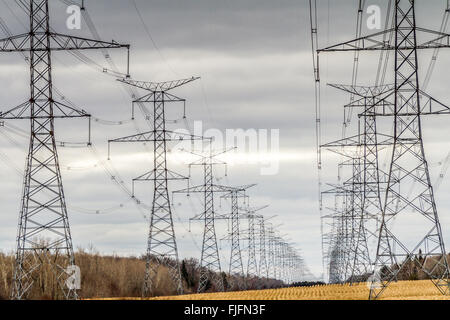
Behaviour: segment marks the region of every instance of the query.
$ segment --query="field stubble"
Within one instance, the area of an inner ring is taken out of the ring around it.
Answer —
[[[253,291],[230,292],[220,293],[200,294],[176,296],[162,297],[152,298],[156,300],[367,300],[369,295],[369,286],[365,283],[360,283],[351,286],[347,284],[341,285],[328,285],[308,287],[294,287],[290,288]],[[383,294],[380,300],[449,300],[450,297],[441,295],[438,290],[431,281],[427,280],[421,281],[401,281],[391,284]]]

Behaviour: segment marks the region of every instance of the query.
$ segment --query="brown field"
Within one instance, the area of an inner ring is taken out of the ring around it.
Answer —
[[[159,297],[152,299],[159,300],[367,300],[369,295],[369,290],[365,282],[353,286],[347,285],[329,285],[309,287],[305,287],[251,291],[187,295],[181,296]],[[419,281],[401,281],[396,283],[392,283],[384,293],[381,299],[390,300],[449,300],[450,296],[442,296],[432,282],[428,280],[423,280]]]
[[[235,292],[193,294],[198,286],[198,275],[195,271],[198,267],[194,261],[187,262],[183,274],[183,279],[186,295],[174,296],[175,290],[171,286],[166,267],[160,267],[154,283],[154,295],[156,300],[368,300],[369,290],[365,282],[355,285],[327,285],[308,287],[298,287],[278,289],[254,290]],[[80,249],[76,254],[76,262],[82,271],[82,286],[80,297],[86,299],[140,300],[145,268],[145,262],[142,258],[134,257],[102,256],[92,248],[87,251]],[[450,299],[450,296],[442,296],[430,280],[417,280],[415,281],[400,281],[392,284],[384,293],[381,299],[402,300],[439,300]],[[0,253],[0,299],[8,299],[10,290],[14,257],[13,255]],[[44,269],[37,281],[37,286],[29,298],[34,299],[54,299],[54,284],[49,281],[51,270]],[[252,284],[248,280],[246,284]]]

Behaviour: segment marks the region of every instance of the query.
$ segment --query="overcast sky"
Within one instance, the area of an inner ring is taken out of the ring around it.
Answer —
[[[259,184],[249,192],[252,206],[271,205],[261,213],[268,217],[277,216],[270,220],[301,252],[312,272],[319,277],[322,272],[320,220],[315,152],[314,83],[312,68],[308,1],[304,0],[136,0],[139,16],[131,0],[86,0],[86,7],[102,39],[132,44],[131,73],[134,79],[150,81],[161,81],[198,76],[202,79],[173,92],[187,99],[187,118],[190,128],[197,121],[202,121],[203,129],[253,129],[280,130],[279,171],[276,175],[262,176],[260,163],[246,164],[237,156],[229,157],[228,177],[223,177],[223,168],[217,168],[218,183],[232,185]],[[124,125],[105,125],[103,121],[93,121],[93,141],[97,155],[87,148],[60,148],[59,152],[74,246],[85,248],[92,245],[103,254],[139,255],[145,252],[148,224],[143,216],[144,209],[139,210],[104,170],[104,165],[117,171],[114,175],[131,189],[131,179],[151,170],[152,161],[151,148],[141,145],[113,146],[111,160],[107,161],[107,140],[150,129],[138,111],[136,122],[130,122],[131,97],[112,75],[101,71],[109,65],[99,52],[86,52],[87,56],[97,64],[87,64],[66,53],[54,53],[54,85],[65,97],[104,121],[124,121]],[[1,153],[0,188],[2,207],[0,215],[0,248],[6,251],[14,250],[22,183],[22,176],[28,139],[4,127],[0,136]],[[346,0],[334,1],[319,0],[319,34],[321,46],[354,37],[356,19],[357,1]],[[5,110],[28,100],[28,67],[19,54],[3,54],[0,58],[0,109]],[[175,196],[174,217],[180,256],[200,258],[201,223],[193,223],[189,233],[189,218],[202,211],[201,196]],[[427,149],[433,178],[437,177],[450,145],[445,139],[448,130],[443,119],[428,121],[425,126]],[[342,106],[349,98],[344,94],[323,88],[323,125],[324,141],[338,139],[342,120]],[[322,82],[350,83],[353,57],[350,53],[325,56],[321,62]],[[450,61],[449,55],[443,52],[440,56],[428,90],[441,101],[450,101],[450,95],[447,91],[448,75],[445,67]],[[446,1],[423,1],[417,1],[419,25],[438,30]],[[87,123],[79,120],[62,120],[57,122],[57,141],[84,142],[87,136]],[[27,18],[12,0],[0,1],[0,17],[6,21],[13,34],[26,32]],[[93,37],[83,20],[81,30],[66,30],[66,6],[57,0],[50,0],[52,27],[59,32],[88,37]],[[436,194],[446,240],[450,243],[449,217],[450,202],[445,198],[449,185],[446,179]],[[372,84],[374,80],[374,55],[361,57],[360,84]],[[325,156],[324,179],[334,183],[336,175],[335,159]],[[122,73],[126,70],[126,51],[112,49],[110,55]],[[139,184],[136,193],[147,205],[151,203],[151,184]],[[222,267],[227,271],[229,257],[227,242],[221,241]],[[171,154],[171,169],[187,175],[187,168]],[[179,120],[183,108],[174,106],[169,112],[170,118]],[[217,222],[218,237],[223,238],[227,233],[226,222]],[[195,168],[191,185],[201,183],[201,170]],[[217,201],[218,212],[229,212],[229,204]],[[423,73],[429,62],[429,54],[421,54]],[[366,1],[366,5],[381,4],[384,19],[386,9],[382,1]],[[27,123],[16,121],[11,124],[29,131]],[[169,126],[173,129],[185,128],[183,120]],[[172,191],[186,186],[182,183],[176,182],[171,185]]]

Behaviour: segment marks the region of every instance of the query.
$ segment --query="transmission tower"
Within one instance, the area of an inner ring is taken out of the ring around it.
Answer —
[[[281,272],[281,275],[280,279],[285,283],[287,283],[287,266],[286,262],[287,254],[286,246],[287,246],[286,242],[282,239],[280,239],[279,242],[279,264]]]
[[[233,188],[230,192],[222,196],[222,198],[231,200],[231,213],[229,214],[221,215],[217,218],[231,220],[231,230],[228,237],[222,240],[231,240],[231,250],[229,268],[229,273],[231,280],[233,276],[238,278],[237,283],[231,283],[230,288],[236,287],[240,290],[244,290],[246,286],[242,279],[244,275],[244,269],[243,265],[240,241],[241,240],[240,229],[240,218],[241,220],[239,205],[239,199],[242,198],[245,200],[247,197],[246,190],[254,186],[254,184],[245,186]]]
[[[255,229],[256,220],[259,220],[262,216],[256,212],[264,209],[268,207],[267,205],[261,207],[253,208],[249,207],[245,208],[241,208],[241,212],[242,211],[246,212],[239,215],[241,219],[247,219],[248,223],[248,229],[243,232],[244,236],[241,240],[246,240],[248,243],[248,250],[247,273],[247,277],[258,276],[259,274],[258,264],[256,256],[257,256],[256,247],[256,240],[257,233]]]
[[[258,218],[259,228],[259,261],[258,276],[264,278],[268,279],[269,278],[269,274],[267,261],[266,244],[267,238],[266,234],[265,219],[261,214]]]
[[[332,271],[333,283],[338,283],[345,282],[352,274],[353,263],[359,267],[370,264],[367,251],[362,249],[367,249],[366,243],[357,251],[358,245],[358,241],[363,241],[365,238],[359,235],[361,219],[361,212],[362,194],[361,189],[362,185],[361,180],[361,162],[359,156],[354,157],[345,153],[341,154],[349,158],[339,165],[339,176],[341,176],[341,169],[347,167],[351,168],[351,175],[349,179],[341,184],[335,186],[330,190],[324,192],[324,194],[333,194],[335,197],[335,206],[332,210],[333,214],[329,217],[332,219],[332,226],[329,246],[330,256],[333,260],[329,262],[335,270],[330,270],[330,275]]]
[[[371,266],[371,262],[375,260],[376,248],[371,247],[372,240],[378,239],[380,214],[382,206],[381,190],[385,190],[387,181],[387,174],[382,171],[379,167],[378,153],[380,148],[385,148],[393,145],[393,137],[377,133],[376,118],[371,110],[372,106],[380,101],[388,94],[392,93],[393,85],[376,86],[370,87],[341,85],[331,84],[330,86],[351,94],[358,99],[345,106],[345,108],[357,108],[362,109],[363,132],[353,136],[329,143],[324,146],[329,149],[334,148],[342,149],[347,148],[356,148],[361,156],[361,163],[355,169],[361,173],[358,175],[353,174],[353,183],[359,191],[356,198],[361,201],[352,202],[352,210],[356,210],[356,216],[361,220],[356,222],[357,228],[355,245],[351,247],[354,249],[350,257],[352,260],[350,282],[361,281],[368,274],[368,270]],[[385,107],[388,102],[384,101]],[[366,249],[368,253],[366,258]]]
[[[144,96],[132,102],[134,103],[148,103],[153,104],[153,130],[148,132],[112,140],[107,143],[153,142],[153,157],[154,169],[133,181],[153,181],[153,198],[150,221],[146,260],[146,270],[144,282],[143,295],[147,296],[152,290],[153,278],[157,275],[158,265],[167,265],[175,287],[179,294],[183,294],[183,288],[178,257],[178,253],[174,228],[168,188],[168,180],[187,180],[188,178],[172,171],[167,168],[167,143],[173,141],[179,142],[186,140],[203,140],[203,137],[179,133],[166,130],[166,103],[172,103],[181,102],[185,104],[185,100],[167,92],[199,79],[194,78],[163,82],[147,82],[124,79],[118,80],[128,85],[150,92]]]
[[[0,52],[10,52],[29,53],[30,76],[30,97],[28,101],[10,110],[0,114],[0,119],[6,120],[19,119],[30,119],[31,133],[23,185],[23,193],[19,218],[16,255],[11,294],[11,299],[25,299],[35,288],[34,286],[44,265],[49,265],[53,272],[54,281],[56,285],[55,298],[76,299],[78,295],[72,281],[71,274],[75,267],[73,248],[56,146],[54,120],[65,118],[90,117],[84,110],[77,110],[54,100],[52,76],[52,52],[94,49],[129,48],[129,45],[122,45],[115,42],[105,42],[60,34],[53,31],[50,25],[49,0],[29,0],[25,9],[29,16],[29,32],[16,36],[0,39]],[[20,3],[25,6],[26,0]]]
[[[362,165],[361,157],[360,157],[350,159],[349,164],[352,169],[352,177],[349,182],[351,201],[347,201],[346,213],[344,216],[347,224],[350,228],[350,237],[348,245],[348,255],[346,263],[346,272],[350,282],[354,282],[355,275],[364,275],[370,273],[371,263],[370,259],[366,233],[363,204],[364,199]]]
[[[283,280],[282,258],[282,242],[281,244],[282,239],[278,236],[274,236],[274,261],[275,259],[274,267],[277,281],[278,280]]]
[[[212,281],[215,285],[217,291],[224,291],[224,285],[223,281],[216,235],[215,226],[214,193],[230,193],[234,188],[214,184],[214,166],[219,165],[226,165],[226,163],[216,159],[216,157],[229,151],[212,152],[211,149],[209,156],[205,156],[191,152],[193,154],[200,157],[200,159],[190,164],[189,167],[196,166],[202,166],[204,171],[204,184],[199,186],[190,187],[182,190],[174,191],[174,193],[184,193],[188,194],[195,193],[204,193],[204,211],[190,220],[199,220],[204,222],[203,240],[200,264],[200,280],[198,290],[199,293],[207,290],[209,282]]]
[[[253,277],[257,275],[258,271],[256,256],[255,229],[255,216],[252,214],[247,214],[246,217],[248,222],[248,226],[247,235],[245,238],[247,240],[248,244],[247,250],[248,252],[247,269],[247,277]]]
[[[272,279],[276,279],[275,257],[275,233],[274,228],[272,224],[268,225],[266,234],[268,242],[268,255],[267,253],[268,261],[268,277]]]
[[[325,48],[318,52],[392,50],[395,54],[394,65],[395,78],[394,91],[381,101],[393,99],[392,108],[385,108],[379,101],[371,109],[373,116],[385,116],[393,118],[394,127],[392,155],[383,207],[375,265],[375,275],[370,292],[370,299],[377,299],[407,265],[415,265],[430,278],[442,294],[449,294],[449,270],[443,238],[424,149],[421,120],[424,114],[448,114],[450,109],[420,90],[418,72],[418,50],[423,49],[450,48],[450,35],[416,27],[415,0],[395,0],[394,28]],[[417,230],[407,238],[399,229],[409,221],[415,221]],[[386,35],[392,35],[395,40],[394,46],[382,39]],[[417,39],[417,33],[431,38],[419,43]],[[392,223],[395,218],[397,228]]]

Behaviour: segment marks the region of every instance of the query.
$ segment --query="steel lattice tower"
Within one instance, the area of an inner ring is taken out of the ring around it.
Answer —
[[[247,239],[248,243],[248,249],[247,272],[247,277],[255,276],[258,274],[258,270],[256,256],[255,230],[255,217],[253,214],[249,214],[246,216],[248,223],[248,235]]]
[[[240,226],[239,207],[238,203],[239,193],[236,189],[230,193],[231,205],[231,250],[229,270],[229,275],[244,275],[244,271],[241,252],[240,243]],[[238,286],[241,287],[242,283]]]
[[[259,225],[259,220],[262,216],[256,213],[259,211],[264,209],[268,207],[268,205],[256,208],[247,207],[240,210],[245,211],[245,213],[240,214],[240,218],[247,219],[248,223],[248,228],[245,233],[243,240],[247,240],[248,244],[247,251],[248,249],[247,272],[247,277],[255,276],[259,276],[259,271],[257,257],[257,251],[256,247],[257,237],[256,239],[257,233],[255,227],[257,220]]]
[[[275,262],[274,265],[275,269],[276,279],[281,280],[283,279],[283,275],[281,261],[282,252],[281,251],[281,241],[280,239],[277,235],[274,239],[274,258]]]
[[[213,184],[214,172],[214,166],[219,165],[226,165],[226,163],[215,158],[226,151],[214,153],[211,151],[209,156],[206,157],[199,154],[195,154],[201,158],[188,166],[202,166],[204,173],[204,184],[199,186],[191,187],[173,193],[185,193],[189,195],[191,193],[204,193],[204,212],[190,220],[199,220],[204,222],[204,226],[202,248],[200,264],[200,280],[198,289],[198,293],[206,291],[209,281],[213,281],[218,291],[224,291],[224,285],[223,281],[216,235],[215,224],[216,216],[214,206],[214,193],[230,193],[234,188]]]
[[[28,101],[0,115],[0,119],[30,119],[31,133],[23,185],[23,192],[18,229],[16,257],[11,295],[11,299],[24,299],[31,292],[43,266],[50,265],[57,288],[54,293],[54,298],[75,299],[79,296],[71,283],[69,268],[75,265],[73,248],[55,138],[55,129],[54,120],[62,118],[91,117],[85,111],[72,108],[54,100],[52,74],[52,51],[60,51],[130,47],[113,42],[106,42],[65,35],[53,32],[50,25],[48,0],[29,0],[27,9],[29,16],[29,32],[0,40],[0,52],[29,52],[30,80],[30,97]]]
[[[349,273],[350,282],[358,282],[356,276],[368,274],[370,273],[371,263],[367,241],[367,237],[365,225],[364,206],[364,192],[362,159],[360,158],[353,159],[353,170],[352,191],[354,195],[354,201],[351,210],[352,222],[351,220],[352,230],[352,239],[348,264],[350,270]]]
[[[269,274],[267,261],[266,246],[266,239],[267,241],[266,233],[265,220],[263,216],[262,215],[258,217],[259,227],[259,261],[258,276],[261,277],[269,278]]]
[[[360,175],[353,175],[353,179],[362,198],[361,206],[354,208],[359,216],[360,221],[357,221],[356,240],[353,251],[350,257],[353,261],[351,268],[351,272],[350,281],[361,281],[361,276],[366,277],[376,256],[376,247],[372,248],[371,244],[372,240],[378,239],[380,220],[379,214],[382,210],[382,204],[381,190],[386,190],[387,174],[379,169],[378,156],[379,148],[385,148],[393,145],[393,137],[385,135],[381,135],[377,132],[376,117],[373,113],[372,106],[379,102],[388,94],[392,93],[393,86],[389,85],[368,87],[331,84],[330,86],[351,94],[358,99],[345,106],[345,108],[358,108],[362,110],[363,133],[353,136],[331,143],[324,145],[328,148],[356,148],[361,156],[361,171]],[[382,103],[386,106],[387,102]],[[369,254],[365,257],[367,251]]]
[[[360,227],[363,222],[362,215],[362,197],[363,199],[362,185],[361,158],[358,156],[354,157],[348,154],[342,153],[347,159],[339,165],[339,168],[349,167],[351,172],[351,178],[330,190],[323,193],[326,194],[334,194],[336,198],[336,205],[331,216],[333,225],[330,242],[330,257],[334,260],[329,262],[333,268],[332,273],[333,283],[339,283],[351,280],[354,274],[354,269],[366,269],[370,265],[365,235],[360,233]]]
[[[393,117],[394,126],[394,137],[392,155],[382,213],[375,267],[376,274],[370,292],[370,299],[377,299],[389,285],[407,265],[413,264],[430,277],[442,294],[449,294],[449,270],[443,238],[424,150],[421,119],[423,115],[449,114],[450,109],[420,90],[419,86],[417,50],[423,49],[449,48],[450,35],[416,27],[415,0],[395,0],[395,25],[392,29],[329,47],[318,52],[378,50],[392,50],[395,54],[395,83],[393,93],[372,107],[372,115]],[[392,222],[402,217],[422,222],[415,227],[422,229],[414,234],[414,240],[408,240],[394,228]],[[381,39],[385,34],[393,34],[395,42],[394,46]],[[430,36],[431,40],[419,43],[417,39],[417,33]],[[393,99],[392,108],[387,108],[381,103]],[[411,193],[406,186],[416,186]],[[422,102],[428,98],[427,104]]]
[[[272,225],[270,224],[267,231],[268,247],[268,277],[274,279],[276,278],[275,257],[275,240],[274,229]]]
[[[153,142],[154,151],[153,160],[154,167],[152,171],[141,176],[133,181],[153,181],[153,198],[150,221],[146,260],[146,270],[144,282],[143,295],[147,296],[152,290],[152,281],[157,272],[158,265],[163,264],[168,266],[175,287],[178,293],[182,294],[183,288],[178,258],[178,254],[168,187],[168,180],[185,180],[189,178],[169,170],[167,166],[167,144],[172,141],[193,140],[203,140],[201,137],[173,132],[166,129],[166,103],[179,102],[185,102],[185,100],[167,92],[198,79],[197,77],[179,80],[156,83],[121,79],[120,82],[148,91],[148,94],[132,102],[135,103],[153,103],[153,130],[148,132],[108,141],[110,143]]]
[[[282,240],[284,239],[280,239],[279,246],[279,259],[280,263],[281,277],[280,279],[285,283],[287,282],[287,276],[286,259],[287,255],[286,248],[286,243]]]
[[[223,215],[217,218],[223,219],[227,219],[231,220],[231,230],[228,239],[232,240],[231,241],[231,250],[229,268],[229,275],[238,277],[240,279],[244,276],[244,269],[242,257],[241,247],[240,222],[241,216],[239,206],[239,199],[242,198],[246,199],[248,197],[246,194],[246,190],[256,185],[249,185],[247,186],[237,187],[232,190],[227,194],[225,194],[222,198],[231,200],[231,213]],[[239,290],[243,290],[246,286],[242,280],[237,280],[239,282],[230,284],[230,288],[233,288],[235,285]]]

